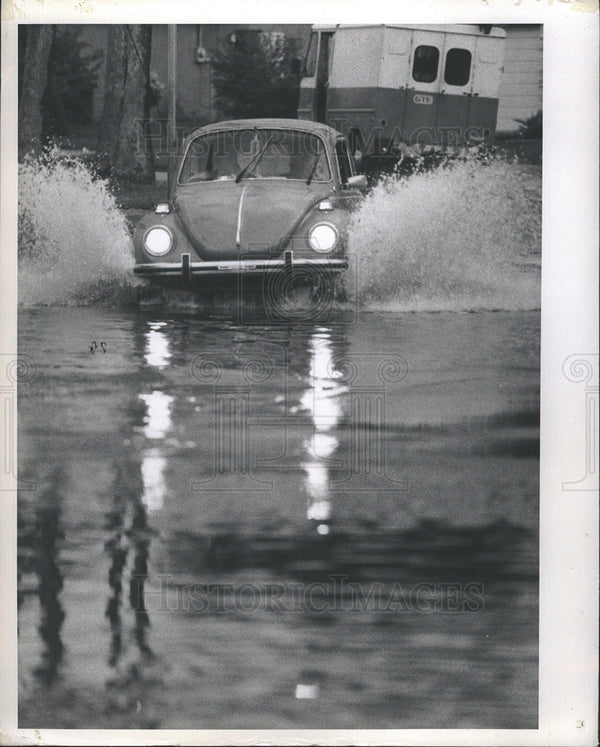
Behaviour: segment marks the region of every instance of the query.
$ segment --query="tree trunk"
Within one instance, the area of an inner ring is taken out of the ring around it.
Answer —
[[[97,150],[106,155],[115,174],[133,180],[154,181],[154,156],[150,141],[144,136],[149,115],[149,93],[148,88],[152,29],[150,25],[112,26],[109,32],[105,99]]]
[[[111,164],[113,163],[118,151],[119,136],[125,81],[127,74],[127,59],[125,38],[126,30],[123,25],[111,25],[108,32],[104,103],[100,124],[97,151],[106,156]]]
[[[49,59],[53,35],[53,25],[36,24],[26,26],[26,45],[23,72],[22,88],[19,103],[19,131],[18,135],[19,153],[21,157],[27,153],[39,154],[42,147],[42,130],[43,124],[41,103],[47,83]]]
[[[53,30],[51,50],[48,61],[48,73],[46,89],[41,101],[41,105],[43,114],[42,119],[42,140],[45,142],[47,138],[57,135],[65,135],[68,130],[66,118],[63,103],[57,89],[56,78],[54,71],[55,63],[54,59],[56,50],[55,39],[56,41],[56,25]]]

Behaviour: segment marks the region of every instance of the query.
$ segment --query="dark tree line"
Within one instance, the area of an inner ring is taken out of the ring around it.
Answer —
[[[152,29],[151,25],[112,25],[108,27],[106,49],[102,52],[93,52],[80,40],[81,26],[24,25],[19,28],[19,150],[21,157],[26,153],[38,154],[49,137],[67,134],[69,123],[91,123],[93,92],[98,80],[98,71],[104,59],[106,64],[103,106],[96,146],[98,162],[104,172],[134,180],[154,180],[154,156],[150,139],[145,136],[151,105],[156,103],[156,94],[150,79]],[[215,102],[222,116],[234,118],[251,117],[296,117],[300,76],[300,66],[294,43],[280,34],[262,34],[258,30],[242,30],[227,39],[220,49],[212,54],[213,85]]]
[[[93,121],[93,93],[98,81],[98,71],[104,56],[102,51],[91,52],[88,44],[79,39],[81,27],[75,26],[55,26],[53,30],[53,38],[48,66],[48,81],[42,101],[43,115],[43,138],[47,138],[56,135],[65,135],[68,131],[69,123],[87,124]]]
[[[149,117],[152,92],[150,84],[150,61],[152,30],[151,25],[109,26],[107,49],[107,61],[104,104],[100,125],[97,149],[106,159],[116,174],[144,180],[154,180],[154,156],[150,141],[144,137]]]
[[[91,120],[91,101],[101,56],[84,54],[85,44],[79,41],[77,27],[44,25],[24,25],[19,28],[19,79],[19,151],[21,158],[27,153],[39,154],[48,136],[64,134],[66,120],[83,122]],[[152,30],[150,25],[112,25],[108,31],[104,103],[97,144],[98,155],[103,167],[120,176],[143,180],[154,180],[154,159],[151,146],[143,136],[148,118],[152,93],[150,89],[150,54]]]
[[[20,155],[30,152],[36,154],[41,150],[42,144],[43,117],[42,112],[42,99],[46,88],[48,77],[48,68],[54,32],[53,26],[43,25],[28,25],[19,27],[20,38],[19,42],[22,52],[20,63],[19,122],[18,142]]]

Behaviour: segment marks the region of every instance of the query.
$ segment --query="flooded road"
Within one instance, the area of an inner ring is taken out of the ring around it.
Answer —
[[[33,489],[19,493],[19,726],[42,728],[286,728],[535,727],[537,723],[539,362],[539,311],[340,313],[326,322],[275,324],[201,316],[191,310],[37,307],[19,311],[19,352],[36,360],[37,374],[19,387],[19,471]]]

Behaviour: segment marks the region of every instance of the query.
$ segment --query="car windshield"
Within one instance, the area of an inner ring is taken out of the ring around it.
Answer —
[[[220,180],[257,178],[261,179],[276,178],[303,180],[307,183],[329,181],[331,176],[323,140],[313,133],[293,130],[263,129],[225,130],[199,136],[189,145],[179,176],[179,184]]]

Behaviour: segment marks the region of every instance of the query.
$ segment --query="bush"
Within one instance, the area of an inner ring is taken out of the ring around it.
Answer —
[[[542,139],[542,124],[543,120],[542,115],[542,110],[537,110],[539,111],[525,120],[516,119],[515,121],[519,123],[518,134],[520,138],[527,139]]]

